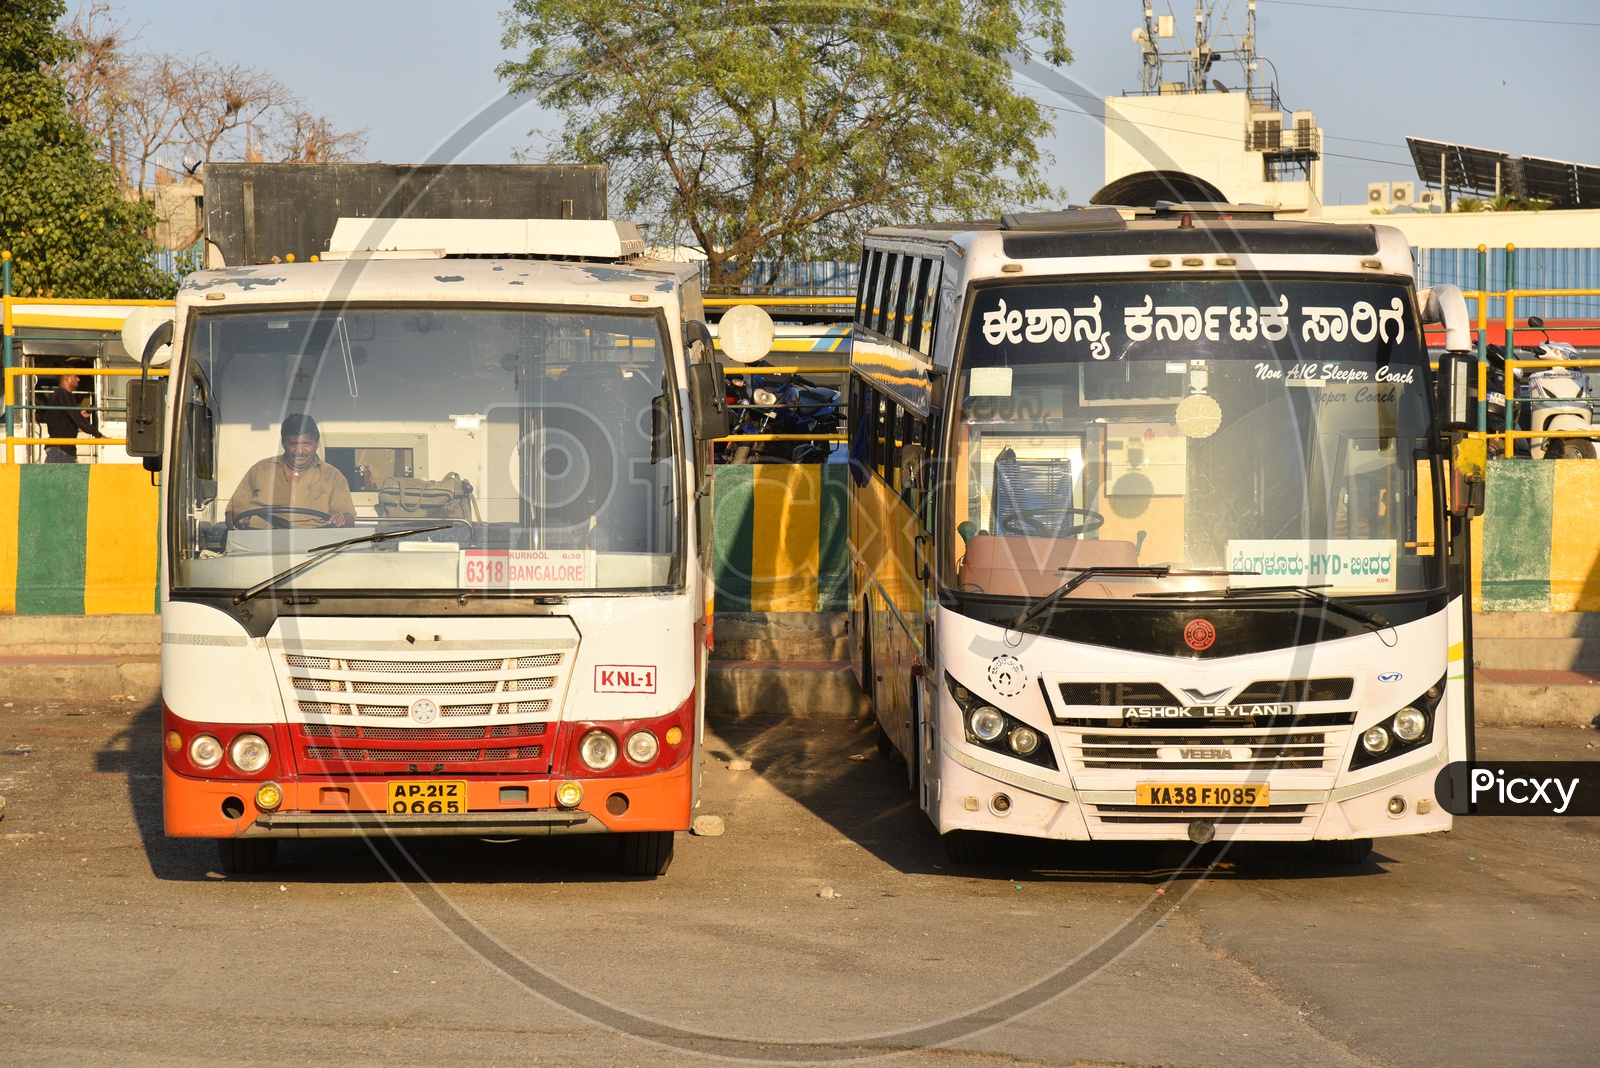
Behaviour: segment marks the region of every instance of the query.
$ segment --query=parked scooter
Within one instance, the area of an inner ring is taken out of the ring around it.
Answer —
[[[1526,389],[1529,429],[1535,431],[1588,432],[1593,427],[1593,402],[1587,374],[1582,368],[1553,367],[1532,372],[1526,379]],[[1597,455],[1595,440],[1585,437],[1543,438],[1534,436],[1530,440],[1530,455],[1534,458],[1594,459]],[[1542,360],[1559,361],[1582,359],[1574,346],[1564,342],[1551,342],[1547,333],[1543,342],[1524,349]],[[1537,315],[1529,318],[1529,327],[1542,330],[1545,322]]]
[[[1501,346],[1491,343],[1486,346],[1487,377],[1486,412],[1487,450],[1490,457],[1504,456],[1504,432],[1506,428],[1507,394],[1511,394],[1513,402],[1509,407],[1515,412],[1515,423],[1512,429],[1528,431],[1530,418],[1527,403],[1515,403],[1527,397],[1526,384],[1521,378],[1513,376],[1508,389],[1505,351]],[[1513,443],[1513,456],[1529,457],[1528,438],[1516,438]]]
[[[841,392],[813,382],[797,374],[765,375],[753,371],[727,375],[727,400],[730,405],[755,405],[737,409],[740,423],[731,431],[731,435],[798,434],[833,435],[839,431]],[[795,463],[822,463],[827,461],[833,446],[829,441],[730,442],[724,447],[723,462],[736,464],[770,462]],[[752,368],[760,367],[763,361],[758,361]]]

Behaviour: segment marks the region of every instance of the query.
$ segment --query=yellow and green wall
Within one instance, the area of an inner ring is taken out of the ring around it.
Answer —
[[[1481,611],[1560,612],[1600,612],[1600,462],[1583,460],[1542,461],[1503,459],[1489,462],[1484,516],[1474,525],[1481,531],[1474,547],[1477,572],[1474,607]]]
[[[140,466],[0,464],[0,517],[0,554],[0,615],[149,614],[157,611],[157,489]],[[719,466],[714,479],[716,606],[720,612],[829,612],[846,610],[848,599],[846,465],[772,465]],[[1490,461],[1484,516],[1477,523],[1475,607],[1482,611],[1600,612],[1600,461]]]
[[[151,614],[157,611],[157,491],[143,466],[123,465],[13,464],[0,465],[0,564],[0,614],[31,615]]]

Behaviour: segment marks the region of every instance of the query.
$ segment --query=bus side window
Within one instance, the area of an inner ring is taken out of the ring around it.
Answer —
[[[884,269],[884,283],[876,321],[873,327],[880,334],[892,334],[894,325],[897,307],[902,287],[901,281],[903,256],[896,254],[891,254]]]
[[[919,293],[917,286],[920,272],[918,266],[926,262],[918,258],[904,256],[899,298],[896,304],[896,318],[891,327],[891,336],[902,344],[909,344],[911,325],[914,318],[918,317]]]
[[[874,465],[880,475],[892,486],[897,486],[898,447],[896,441],[898,406],[885,396],[875,394],[876,414],[873,431],[874,445]]]
[[[929,259],[921,259],[912,298],[908,303],[907,318],[907,330],[904,340],[907,345],[927,354],[929,350],[930,333],[927,328],[932,312],[932,307],[935,294],[930,291],[929,283],[933,261]]]
[[[906,447],[913,447],[912,455],[927,456],[928,436],[928,422],[910,411],[902,411],[900,439],[902,445],[901,456],[903,462],[907,458]],[[902,464],[897,466],[901,481],[897,485],[903,501],[915,511],[919,511],[921,501],[927,497],[926,472],[919,472],[919,484],[905,484]]]
[[[871,310],[876,296],[882,252],[876,250],[863,250],[861,278],[858,291],[855,321],[861,325],[867,325],[870,320]]]

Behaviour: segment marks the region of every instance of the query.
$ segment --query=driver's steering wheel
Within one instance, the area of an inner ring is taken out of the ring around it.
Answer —
[[[238,513],[233,518],[233,524],[237,529],[244,520],[258,517],[266,519],[274,529],[291,529],[294,525],[289,517],[293,515],[306,515],[314,517],[324,525],[328,525],[332,517],[330,513],[304,507],[273,505],[266,505]]]
[[[1103,514],[1088,509],[1069,507],[1050,507],[1038,509],[1021,509],[1007,515],[1001,519],[999,526],[1007,534],[1016,535],[1063,538],[1073,537],[1096,530],[1104,524]],[[1067,516],[1082,516],[1085,520],[1061,530],[1056,529],[1061,518]]]

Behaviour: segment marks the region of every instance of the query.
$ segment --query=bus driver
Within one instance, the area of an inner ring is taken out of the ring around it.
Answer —
[[[288,527],[350,526],[354,518],[354,508],[346,478],[340,471],[316,456],[321,434],[313,417],[297,412],[286,417],[281,425],[282,454],[253,463],[244,475],[227,508],[227,524],[232,529]]]

